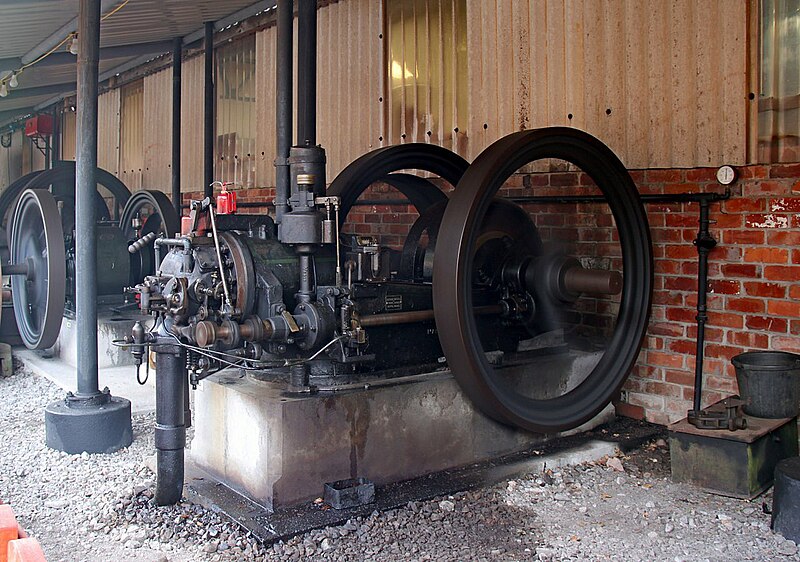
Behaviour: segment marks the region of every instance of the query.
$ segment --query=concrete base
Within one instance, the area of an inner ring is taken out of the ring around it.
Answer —
[[[105,404],[70,406],[70,398],[49,404],[45,410],[46,445],[50,448],[72,454],[87,453],[110,453],[130,445],[132,441],[131,402],[123,398],[110,397]]]
[[[379,486],[522,451],[553,437],[511,429],[488,418],[476,410],[463,394],[449,371],[407,377],[367,388],[334,393],[294,396],[284,394],[285,384],[259,381],[232,368],[204,380],[195,395],[195,435],[192,442],[191,459],[198,467],[228,486],[268,509],[291,505],[321,496],[325,482],[365,476]],[[614,408],[609,405],[600,415],[571,433],[583,431],[614,419]],[[570,374],[576,369],[561,371]]]
[[[98,368],[105,368],[134,365],[134,361],[131,353],[111,343],[129,334],[135,320],[145,321],[152,317],[140,315],[138,310],[132,310],[121,314],[114,312],[114,306],[102,305],[98,307]],[[53,355],[72,367],[77,367],[77,358],[82,349],[77,340],[76,320],[64,316],[58,339],[51,349]]]

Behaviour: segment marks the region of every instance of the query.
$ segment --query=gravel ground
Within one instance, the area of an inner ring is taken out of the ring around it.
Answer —
[[[668,451],[663,441],[651,443],[631,453],[592,463],[531,474],[499,485],[424,502],[414,502],[403,508],[352,520],[343,525],[311,532],[284,542],[264,546],[219,515],[187,502],[170,508],[157,508],[152,501],[153,475],[147,464],[153,452],[153,414],[134,416],[134,445],[111,455],[65,455],[44,447],[43,409],[47,402],[64,397],[62,391],[47,381],[19,369],[12,377],[0,380],[2,435],[0,442],[0,499],[13,506],[21,523],[43,544],[48,561],[187,561],[298,560],[302,559],[395,561],[402,560],[676,560],[800,560],[796,544],[772,533],[762,504],[771,505],[770,495],[749,502],[715,496],[669,481]]]

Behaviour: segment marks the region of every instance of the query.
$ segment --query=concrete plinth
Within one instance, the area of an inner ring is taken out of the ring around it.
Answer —
[[[191,452],[193,462],[223,483],[269,509],[295,504],[321,496],[325,482],[365,476],[377,485],[406,480],[441,470],[458,467],[524,450],[552,437],[512,429],[488,418],[474,408],[448,371],[407,377],[367,388],[326,394],[292,396],[284,394],[285,384],[260,381],[233,368],[204,380],[195,395],[195,432]],[[595,418],[573,432],[582,431],[611,420],[615,416],[610,405]]]
[[[151,317],[141,315],[138,310],[123,314],[114,312],[114,307],[101,305],[98,309],[98,368],[105,368],[134,365],[134,359],[130,352],[116,346],[112,342],[130,334],[131,328],[136,320],[145,320]],[[77,358],[81,348],[77,339],[76,320],[64,316],[58,338],[52,349],[53,355],[59,358],[65,363],[73,367],[77,367]]]

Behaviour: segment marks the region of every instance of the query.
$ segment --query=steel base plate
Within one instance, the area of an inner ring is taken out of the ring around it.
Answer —
[[[105,404],[77,407],[68,405],[68,399],[56,401],[46,406],[45,413],[46,445],[51,448],[71,454],[90,453],[110,453],[132,444],[131,405],[129,400],[117,397],[111,397]]]

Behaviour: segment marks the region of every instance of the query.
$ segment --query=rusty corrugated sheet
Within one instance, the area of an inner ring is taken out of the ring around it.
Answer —
[[[214,170],[214,179],[225,182],[234,182],[239,188],[251,188],[256,186],[256,109],[257,103],[255,77],[256,70],[255,57],[256,40],[254,35],[248,35],[242,39],[219,48],[215,52],[216,65],[215,82],[216,93],[215,116],[215,132],[216,136]]]
[[[97,157],[98,167],[105,169],[114,175],[118,175],[120,159],[119,155],[120,113],[120,90],[112,90],[98,96],[98,140]]]
[[[145,117],[143,124],[143,162],[142,187],[149,189],[156,189],[169,193],[171,189],[171,154],[172,76],[171,69],[166,69],[144,77],[143,86],[143,110]]]
[[[729,4],[713,0],[680,0],[650,3],[645,10],[635,0],[468,0],[467,23],[470,85],[469,154],[474,157],[493,140],[518,129],[555,125],[570,125],[589,131],[611,146],[629,168],[678,167],[745,163],[746,103],[746,3]]]
[[[76,114],[72,109],[66,108],[61,117],[61,160],[75,160],[76,150]],[[105,134],[98,129],[98,135]],[[118,127],[115,132],[118,134]]]
[[[143,80],[138,80],[113,91],[119,92],[119,172],[118,177],[132,190],[141,189],[144,164],[143,151],[144,141]]]
[[[181,141],[181,192],[203,191],[203,115],[204,111],[203,98],[203,56],[198,56],[183,61],[181,87],[182,92],[181,115],[182,130]]]
[[[382,18],[381,3],[373,0],[350,0],[325,6],[318,11],[318,62],[319,66],[317,88],[318,141],[326,148],[328,161],[327,173],[329,182],[348,164],[364,153],[388,143],[384,131],[383,116],[385,103],[382,88],[383,59]]]

